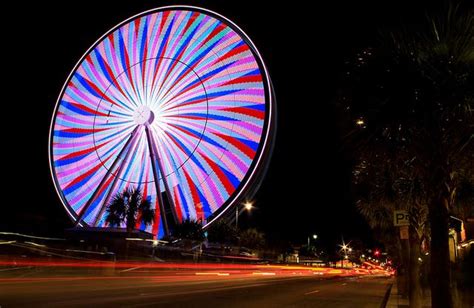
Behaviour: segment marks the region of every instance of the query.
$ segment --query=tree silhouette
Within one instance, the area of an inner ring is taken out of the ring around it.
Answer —
[[[424,23],[412,24],[407,27],[401,26],[393,31],[382,33],[379,44],[372,48],[367,48],[357,55],[343,78],[344,85],[340,92],[338,101],[349,119],[345,136],[352,144],[357,153],[372,152],[390,149],[403,155],[406,163],[410,163],[426,190],[431,234],[431,294],[433,307],[452,308],[453,304],[448,242],[449,215],[456,201],[459,182],[463,172],[472,168],[474,126],[472,112],[474,73],[474,15],[472,9],[450,5],[441,15],[429,17]]]
[[[243,231],[239,233],[240,239],[240,245],[247,248],[255,249],[259,249],[264,247],[265,243],[265,235],[257,230],[253,228],[251,228]]]
[[[357,208],[375,231],[380,240],[388,247],[395,247],[398,254],[398,260],[403,260],[404,269],[408,269],[408,286],[410,303],[411,307],[421,307],[422,301],[420,275],[421,265],[419,261],[421,254],[421,243],[427,232],[427,222],[428,200],[425,187],[411,167],[406,165],[403,155],[388,155],[379,149],[374,156],[367,153],[361,156],[361,160],[354,170],[354,183],[355,189],[358,194]],[[407,210],[410,216],[410,230],[409,245],[398,240],[398,228],[393,226],[393,212],[400,209]]]
[[[126,189],[122,192],[116,194],[107,208],[106,222],[113,227],[118,227],[125,223],[127,231],[130,232],[135,229],[137,222],[141,222],[148,226],[154,222],[155,216],[155,210],[151,208],[151,204],[150,199],[144,198],[139,188],[132,188],[130,189]]]
[[[238,240],[237,231],[235,227],[227,222],[225,220],[221,219],[212,224],[208,230],[208,240],[211,242],[215,242],[223,244],[235,244]]]
[[[173,236],[179,238],[187,240],[196,241],[203,241],[205,238],[204,232],[202,229],[202,223],[199,221],[189,219],[185,219],[187,220],[184,220],[180,223],[176,225],[173,231]]]

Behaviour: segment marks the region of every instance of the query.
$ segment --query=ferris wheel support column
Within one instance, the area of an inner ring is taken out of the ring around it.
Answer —
[[[101,188],[104,184],[113,170],[114,170],[123,153],[128,147],[133,139],[139,127],[138,125],[131,133],[130,136],[126,142],[124,146],[119,153],[113,163],[104,176],[94,192],[87,202],[86,204],[80,212],[79,216],[75,223],[75,226],[79,225],[82,221],[93,201],[96,199]]]
[[[136,136],[139,136],[139,134],[135,134],[130,140],[131,140],[130,144],[127,146],[131,149],[130,150],[126,152],[125,156],[122,161],[117,170],[116,175],[114,178],[106,195],[99,211],[94,221],[93,226],[97,226],[109,203],[110,197],[116,184],[119,179],[119,176],[129,156],[132,152],[131,150],[135,143]],[[137,130],[139,127],[138,125]]]
[[[162,176],[162,178],[164,185],[166,195],[170,206],[170,210],[173,218],[173,221],[175,225],[178,223],[178,219],[175,206],[172,197],[170,187],[168,183],[167,177],[165,175],[163,166],[160,155],[158,155],[158,152],[156,144],[153,138],[150,138],[151,140],[153,153],[156,158],[156,160],[158,164],[159,172]],[[148,130],[150,137],[152,137],[152,132]]]
[[[165,235],[165,236],[170,234],[169,229],[169,227],[167,221],[165,209],[159,183],[159,179],[158,172],[155,160],[155,155],[153,149],[153,144],[151,139],[152,139],[147,125],[145,125],[145,129],[147,140],[150,157],[152,165],[152,169],[153,173],[156,192],[159,205],[160,212],[160,216],[163,224],[163,228]]]

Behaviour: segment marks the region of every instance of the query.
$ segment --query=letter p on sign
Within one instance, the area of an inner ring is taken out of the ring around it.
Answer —
[[[409,216],[407,211],[405,210],[395,210],[394,213],[394,226],[408,226],[409,224]]]

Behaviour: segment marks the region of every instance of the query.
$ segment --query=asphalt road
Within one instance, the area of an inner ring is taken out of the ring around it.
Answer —
[[[114,273],[87,271],[79,275],[79,271],[64,269],[60,272],[46,268],[10,268],[0,272],[0,307],[7,307],[129,307],[157,306],[170,307],[328,307],[332,308],[343,307],[380,307],[387,288],[392,281],[388,278],[368,276],[360,277],[324,277],[316,275],[307,275],[296,272],[281,275],[270,272],[255,272],[249,273],[241,271],[227,272],[212,271],[208,270],[200,272],[193,270],[164,270],[152,272],[138,268],[127,268]]]

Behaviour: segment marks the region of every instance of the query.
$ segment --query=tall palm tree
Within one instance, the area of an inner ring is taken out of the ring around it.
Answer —
[[[144,198],[139,188],[133,188],[129,189],[126,189],[122,192],[117,193],[107,208],[107,212],[106,221],[110,226],[115,227],[122,225],[125,222],[128,233],[135,229],[137,222],[142,222],[147,226],[153,223],[155,218],[155,210],[151,208],[151,203],[148,198]]]
[[[381,240],[391,246],[395,246],[398,253],[398,259],[403,261],[403,268],[408,270],[408,286],[410,307],[422,307],[422,301],[420,275],[421,267],[419,261],[421,254],[421,243],[427,232],[427,209],[428,201],[424,187],[414,171],[412,166],[406,165],[402,155],[392,156],[379,151],[374,155],[366,154],[359,164],[354,169],[354,186],[359,198],[357,205],[359,211],[373,229],[377,231],[378,236],[382,235]],[[398,239],[398,231],[393,225],[393,212],[399,209],[406,209],[410,216],[410,236],[407,243]]]
[[[426,23],[413,24],[382,35],[380,44],[374,48],[368,48],[358,55],[347,80],[352,85],[343,90],[340,101],[355,118],[350,122],[357,123],[359,127],[347,135],[358,136],[361,144],[370,151],[375,146],[386,148],[394,144],[396,149],[408,153],[407,162],[414,164],[417,173],[427,191],[429,200],[428,206],[431,235],[431,294],[433,307],[453,308],[448,238],[449,216],[457,197],[457,188],[461,173],[466,167],[462,158],[469,157],[467,168],[472,168],[474,126],[472,113],[474,98],[472,86],[474,79],[474,14],[472,9],[451,5],[441,15],[428,18]]]

